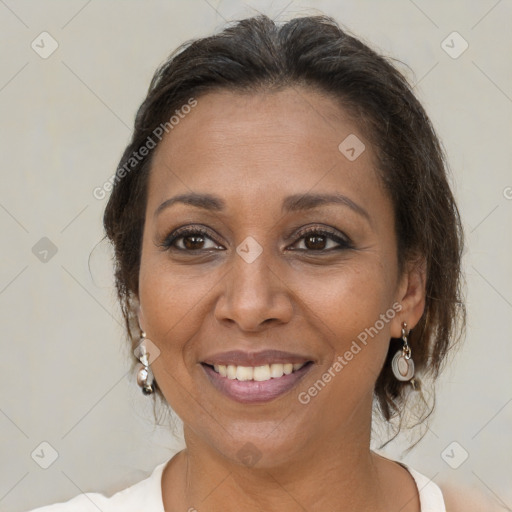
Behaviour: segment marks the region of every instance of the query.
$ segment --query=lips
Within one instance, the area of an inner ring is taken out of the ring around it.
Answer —
[[[233,351],[216,354],[206,358],[201,365],[211,384],[219,391],[233,400],[243,403],[258,403],[270,401],[291,390],[304,376],[311,369],[313,361],[308,357],[298,354],[272,350],[267,350],[255,353],[249,353],[241,351]]]
[[[226,366],[231,365],[237,366],[254,367],[260,366],[268,364],[279,363],[284,364],[289,363],[294,364],[305,363],[313,359],[300,354],[274,350],[266,350],[257,352],[231,351],[216,354],[206,357],[202,362],[211,366],[218,365],[222,365]]]

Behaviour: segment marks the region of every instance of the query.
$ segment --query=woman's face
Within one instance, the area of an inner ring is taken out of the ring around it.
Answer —
[[[406,320],[411,328],[421,315],[422,305],[410,306],[414,292],[406,275],[399,277],[392,205],[377,176],[372,149],[359,130],[333,100],[303,87],[270,94],[246,95],[218,91],[199,98],[197,105],[167,134],[156,151],[150,176],[139,280],[140,326],[161,352],[151,365],[160,389],[184,423],[187,441],[236,461],[269,465],[313,452],[342,435],[345,440],[369,436],[373,388],[386,356],[390,337],[400,337],[400,323]],[[175,201],[169,201],[183,195],[191,197]]]

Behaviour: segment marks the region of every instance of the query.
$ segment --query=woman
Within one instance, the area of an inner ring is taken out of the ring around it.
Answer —
[[[446,354],[463,329],[464,317],[460,291],[461,223],[447,179],[443,153],[430,121],[402,75],[384,59],[326,17],[300,17],[278,27],[265,15],[240,21],[219,34],[182,45],[157,72],[137,115],[133,137],[121,160],[104,217],[105,230],[115,249],[117,291],[138,362],[137,381],[145,394],[162,397],[183,420],[186,449],[155,469],[149,478],[109,498],[96,493],[83,494],[66,503],[37,509],[45,512],[65,510],[135,511],[300,510],[337,510],[402,512],[470,510],[468,505],[458,506],[433,482],[409,466],[387,459],[370,450],[372,409],[388,423],[402,418],[406,401],[421,403],[424,384],[437,378]]]

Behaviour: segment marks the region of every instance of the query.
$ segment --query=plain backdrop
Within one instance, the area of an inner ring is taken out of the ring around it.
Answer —
[[[466,229],[467,245],[464,261],[467,281],[468,330],[464,345],[439,381],[436,410],[425,438],[402,459],[437,482],[457,479],[490,493],[500,503],[511,508],[512,330],[512,151],[511,0],[483,0],[475,2],[433,0],[357,1],[237,1],[231,0],[149,1],[103,0],[29,1],[1,0],[0,5],[0,128],[1,162],[0,213],[2,260],[0,271],[1,356],[0,377],[0,510],[14,512],[68,499],[83,491],[113,492],[147,476],[157,463],[167,460],[183,443],[166,428],[154,425],[151,402],[136,387],[113,286],[109,247],[102,239],[102,214],[107,200],[97,200],[92,192],[112,175],[130,135],[135,112],[143,98],[154,70],[180,42],[218,32],[229,21],[263,12],[280,21],[308,14],[327,13],[382,53],[397,58],[427,110],[445,146],[453,174],[453,185]],[[399,459],[407,441],[390,444],[385,453]]]

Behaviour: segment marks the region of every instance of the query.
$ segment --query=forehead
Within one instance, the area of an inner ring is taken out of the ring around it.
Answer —
[[[155,152],[150,179],[150,195],[194,189],[203,191],[222,189],[227,195],[231,191],[239,197],[268,189],[300,192],[318,186],[323,191],[341,186],[346,190],[361,193],[370,186],[376,187],[375,159],[371,148],[356,124],[334,98],[309,88],[293,87],[276,92],[258,93],[243,93],[227,91],[210,92],[198,98],[197,103],[165,136]],[[339,147],[346,140],[360,142],[356,150],[360,151],[364,143],[364,151],[353,161]]]

